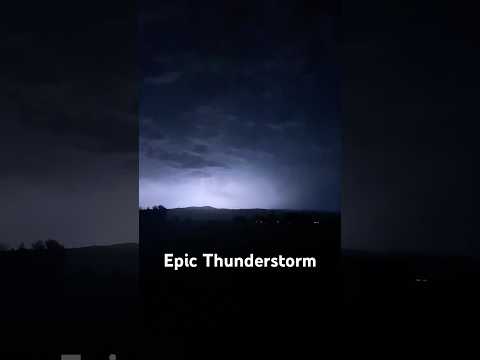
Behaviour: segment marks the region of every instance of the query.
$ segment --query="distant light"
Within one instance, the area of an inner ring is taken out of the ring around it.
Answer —
[[[188,171],[180,172],[176,170],[156,178],[145,178],[141,176],[139,182],[139,202],[141,207],[146,207],[160,204],[168,208],[209,205],[218,208],[242,209],[249,208],[278,208],[280,200],[285,197],[285,193],[281,193],[272,185],[270,177],[258,175],[247,169],[208,169],[210,177],[203,177],[199,178],[191,175]]]
[[[424,278],[416,278],[415,281],[418,282],[424,282],[422,283],[428,282],[428,280]]]

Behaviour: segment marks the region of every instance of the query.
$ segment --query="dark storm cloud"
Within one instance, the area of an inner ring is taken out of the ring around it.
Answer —
[[[173,72],[169,72],[153,77],[149,77],[145,79],[145,83],[150,83],[154,85],[168,84],[173,83],[179,79],[182,75],[182,73],[177,71],[171,71]]]
[[[171,192],[185,198],[177,204],[187,205],[191,201],[237,201],[223,206],[255,206],[339,209],[339,167],[340,135],[338,113],[338,69],[335,13],[312,2],[284,2],[281,7],[277,2],[228,2],[211,1],[200,4],[180,0],[175,7],[142,3],[142,11],[150,14],[171,12],[171,17],[152,17],[141,25],[141,60],[143,77],[141,116],[140,180],[147,182],[148,191],[163,193],[166,188],[172,189],[167,197],[174,202]],[[163,201],[161,195],[156,196],[155,201]],[[182,185],[185,189],[173,188]]]
[[[137,151],[138,147],[137,92],[137,69],[135,59],[135,9],[133,5],[121,5],[111,8],[106,4],[91,4],[87,1],[80,5],[59,3],[29,4],[28,11],[21,7],[15,9],[14,4],[5,8],[3,12],[9,18],[1,23],[5,30],[1,34],[2,66],[0,73],[3,85],[0,91],[0,115],[3,119],[0,134],[0,180],[2,204],[0,232],[0,243],[15,245],[53,237],[70,246],[136,241],[137,217]]]
[[[140,139],[162,140],[165,136],[165,132],[163,131],[162,127],[150,118],[144,118],[140,118],[139,123],[139,133]]]
[[[4,68],[2,94],[8,106],[1,111],[8,111],[12,117],[34,131],[47,131],[65,140],[83,147],[92,147],[92,151],[132,152],[136,151],[136,140],[130,135],[136,130],[136,97],[132,96],[135,90],[135,72],[127,68],[127,64],[115,63],[108,72],[105,66],[96,64],[92,58],[86,54],[80,54],[74,58],[66,48],[53,49],[57,39],[46,40],[39,34],[26,32],[16,41],[7,42],[5,49],[8,53],[6,60],[11,65]],[[118,51],[104,55],[96,60],[111,61],[118,59]],[[100,33],[106,29],[99,27],[95,30]],[[90,35],[86,34],[84,40],[90,40]],[[24,61],[16,63],[18,56]]]
[[[48,132],[52,135],[57,137],[60,142],[95,152],[120,152],[131,153],[136,151],[137,140],[132,139],[131,134],[137,131],[137,122],[136,117],[132,112],[124,111],[114,104],[107,104],[107,99],[101,95],[90,94],[86,96],[80,93],[84,91],[93,93],[95,89],[90,91],[88,85],[73,81],[72,83],[66,84],[57,83],[48,85],[26,84],[20,85],[15,94],[11,96],[9,100],[18,106],[19,111],[17,119],[26,127],[33,131]],[[119,85],[111,84],[115,86],[124,86],[125,81],[119,81]]]
[[[227,167],[227,165],[219,162],[209,160],[206,158],[196,154],[190,153],[184,151],[176,152],[168,152],[161,148],[154,148],[150,146],[145,151],[145,155],[150,158],[156,159],[164,162],[168,164],[173,167],[188,169],[195,169],[209,167]]]
[[[208,146],[203,144],[195,144],[193,147],[193,152],[202,154],[203,153],[207,153],[208,151]]]

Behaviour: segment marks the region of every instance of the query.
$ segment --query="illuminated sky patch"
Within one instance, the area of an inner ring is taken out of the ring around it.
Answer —
[[[319,10],[306,12],[293,1],[280,8],[273,2],[261,6],[245,3],[238,12],[232,12],[226,2],[216,2],[210,8],[204,3],[179,2],[173,12],[159,4],[145,10],[148,15],[141,17],[141,61],[143,78],[140,102],[140,206],[162,205],[167,207],[208,206],[227,208],[281,208],[338,210],[340,201],[340,168],[339,81],[336,51],[336,19]],[[194,32],[184,20],[196,24]],[[170,15],[155,17],[156,13]]]

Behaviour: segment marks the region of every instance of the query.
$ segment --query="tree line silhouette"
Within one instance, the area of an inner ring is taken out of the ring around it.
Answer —
[[[338,216],[334,213],[314,211],[271,210],[255,209],[232,210],[228,209],[220,209],[210,208],[218,214],[222,211],[233,212],[230,221],[237,225],[257,224],[260,225],[301,225],[310,224],[323,225],[330,222]],[[174,210],[170,210],[161,205],[157,205],[152,207],[140,208],[140,216],[143,218],[147,217],[161,223],[165,221],[191,223],[193,220],[191,215],[184,214],[180,215]],[[212,219],[216,218],[212,215]]]
[[[8,252],[6,251],[15,252],[25,252],[29,251],[42,252],[63,252],[65,248],[59,241],[52,239],[44,240],[39,240],[32,243],[29,248],[26,247],[24,242],[20,243],[17,248],[11,248],[4,244],[0,242],[0,252]]]

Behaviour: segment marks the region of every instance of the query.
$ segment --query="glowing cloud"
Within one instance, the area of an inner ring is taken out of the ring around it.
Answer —
[[[258,176],[242,174],[237,174],[233,171],[219,172],[207,177],[184,177],[152,179],[140,179],[140,206],[147,207],[160,204],[168,208],[195,206],[211,206],[219,208],[274,208],[279,206],[278,201],[279,197],[274,185],[264,178]]]

